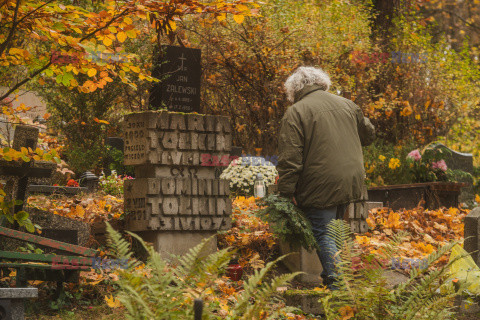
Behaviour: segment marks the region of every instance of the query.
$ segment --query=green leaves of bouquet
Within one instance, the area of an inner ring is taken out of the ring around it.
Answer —
[[[293,204],[291,200],[277,195],[269,195],[269,196],[261,200],[260,206],[267,206],[263,209],[258,211],[257,215],[263,220],[269,223],[274,233],[282,240],[286,242],[295,248],[303,247],[308,250],[317,249],[317,244],[314,237],[310,223],[301,210]]]

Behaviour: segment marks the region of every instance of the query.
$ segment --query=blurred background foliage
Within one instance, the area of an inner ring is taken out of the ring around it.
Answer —
[[[478,166],[480,137],[479,104],[480,88],[477,84],[480,76],[478,59],[480,39],[480,7],[477,0],[459,2],[451,0],[325,0],[319,1],[265,0],[258,7],[259,17],[242,16],[242,23],[222,14],[213,19],[201,16],[183,17],[169,33],[157,34],[143,21],[132,22],[138,35],[117,44],[120,52],[144,72],[151,73],[156,63],[159,43],[202,48],[202,113],[224,114],[231,117],[234,130],[234,145],[239,146],[248,154],[260,149],[263,156],[276,154],[279,123],[289,105],[283,91],[283,83],[295,68],[302,65],[320,66],[330,74],[333,84],[330,92],[350,98],[361,107],[377,128],[377,146],[381,145],[383,154],[407,153],[435,141],[440,141],[457,151],[472,152]],[[116,77],[93,93],[87,93],[47,77],[41,77],[29,83],[28,88],[39,93],[47,103],[50,115],[47,125],[60,134],[57,141],[66,146],[60,154],[77,173],[89,169],[100,172],[106,156],[105,137],[120,135],[122,114],[148,109],[148,91],[152,83],[140,77],[130,77],[129,84]],[[86,10],[101,11],[102,3],[80,2]],[[379,158],[371,147],[365,150],[367,160]],[[74,75],[75,81],[81,83],[85,74]],[[48,43],[38,47],[48,51]],[[400,175],[387,180],[402,179]]]

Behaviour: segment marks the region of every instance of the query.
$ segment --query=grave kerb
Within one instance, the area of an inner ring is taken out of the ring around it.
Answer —
[[[22,320],[25,318],[24,311],[24,303],[25,299],[38,297],[38,288],[0,288],[0,305],[4,308],[7,313],[6,315],[6,319],[18,320]]]
[[[480,266],[480,256],[479,252],[480,248],[480,207],[477,207],[470,212],[465,218],[464,223],[464,249],[470,254],[477,265]]]

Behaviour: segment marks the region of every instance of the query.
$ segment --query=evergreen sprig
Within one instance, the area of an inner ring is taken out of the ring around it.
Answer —
[[[278,195],[272,194],[261,200],[261,205],[267,208],[258,211],[257,214],[261,219],[268,222],[271,226],[274,233],[281,239],[295,248],[303,247],[308,250],[318,249],[318,246],[312,231],[311,225],[301,209],[294,205],[291,200]]]

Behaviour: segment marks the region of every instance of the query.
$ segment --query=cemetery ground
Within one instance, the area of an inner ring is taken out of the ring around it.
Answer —
[[[353,261],[353,268],[368,268],[368,258],[373,256],[397,234],[403,234],[396,254],[399,258],[410,259],[423,259],[447,242],[463,239],[463,221],[469,210],[454,208],[443,208],[435,210],[427,210],[420,208],[394,211],[384,208],[372,209],[367,220],[371,231],[355,236],[356,246],[362,250],[364,260]],[[122,305],[114,298],[117,290],[118,270],[93,270],[81,272],[79,283],[64,283],[62,297],[54,299],[54,287],[52,283],[36,281],[29,284],[40,288],[39,298],[28,302],[27,307],[27,315],[29,319],[123,319]],[[240,264],[243,268],[245,274],[251,274],[279,256],[278,240],[267,223],[258,218],[254,213],[260,209],[254,197],[237,197],[233,203],[233,224],[231,229],[218,235],[218,248],[232,247],[236,249]],[[72,197],[35,195],[28,198],[29,206],[91,224],[106,220],[113,224],[123,221],[121,213],[123,202],[122,194],[109,195],[102,191],[91,194],[85,194]],[[243,291],[242,281],[231,281],[226,273],[214,281],[213,286],[205,287],[206,283],[197,283],[196,293],[216,300],[219,305],[219,313],[226,312],[237,294]],[[304,284],[295,281],[289,286],[280,288],[279,295],[289,292],[302,292],[315,297],[326,290],[320,285]],[[90,235],[89,246],[98,247],[102,256],[109,256],[112,252],[101,243],[105,238]],[[305,314],[299,308],[295,312],[285,313],[284,319],[320,319],[321,315]],[[447,263],[449,256],[444,254],[430,269],[439,268]],[[459,312],[456,319],[477,319],[478,313],[473,314]],[[0,279],[3,284],[12,284],[15,279],[15,271],[8,276]],[[407,268],[399,268],[397,277],[404,281],[409,272]],[[285,273],[289,271],[280,263],[273,274]],[[148,276],[149,270],[144,270],[141,265],[138,270]],[[349,319],[348,309],[343,317],[339,319]],[[386,261],[387,267],[392,267],[392,261]],[[32,246],[23,250],[36,250]],[[283,302],[273,302],[281,306]]]

